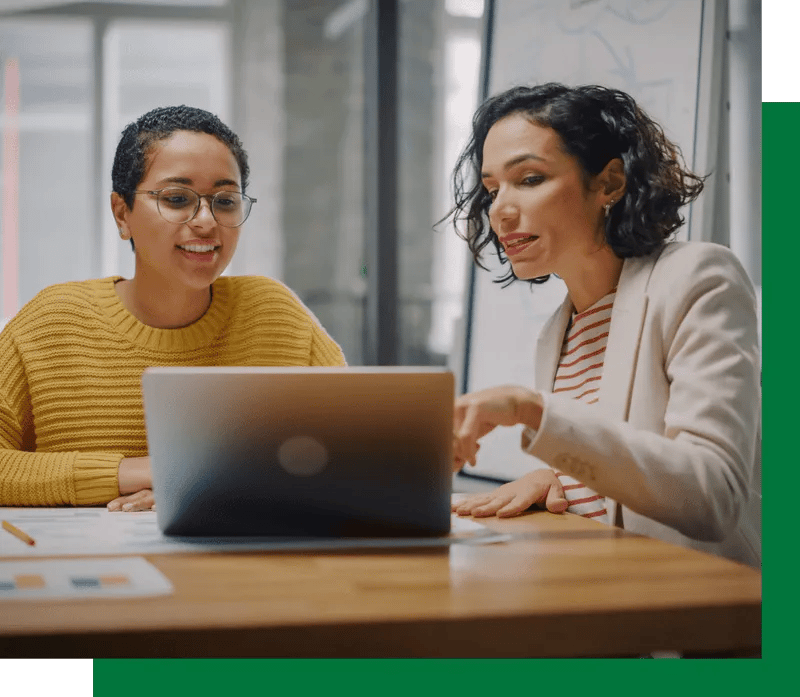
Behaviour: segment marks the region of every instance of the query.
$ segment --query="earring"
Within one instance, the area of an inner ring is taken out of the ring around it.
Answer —
[[[604,208],[605,214],[605,218],[608,218],[610,214],[610,211],[612,207],[615,203],[616,202],[612,200],[605,204]]]
[[[125,240],[126,238],[124,231],[123,232],[122,228],[118,228],[118,233],[121,239]]]

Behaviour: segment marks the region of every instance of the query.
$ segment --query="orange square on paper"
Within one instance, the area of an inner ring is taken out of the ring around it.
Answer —
[[[44,588],[46,584],[43,577],[37,574],[23,574],[21,575],[16,575],[14,578],[17,588],[22,589]]]
[[[108,585],[127,585],[131,582],[128,577],[123,575],[108,575],[104,576],[100,576],[99,578],[101,585],[105,586]]]

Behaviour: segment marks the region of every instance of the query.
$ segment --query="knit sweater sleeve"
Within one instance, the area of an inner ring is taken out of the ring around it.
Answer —
[[[312,332],[310,358],[310,365],[315,366],[346,366],[346,361],[341,348],[327,333],[313,316],[311,317]]]
[[[321,323],[310,308],[306,306],[296,293],[281,282],[267,277],[242,278],[242,282],[253,283],[252,288],[258,289],[259,295],[263,302],[262,311],[265,317],[270,317],[284,328],[291,327],[287,333],[294,337],[302,336],[302,363],[311,366],[329,366],[334,367],[347,365],[342,349],[323,327]],[[300,357],[299,353],[294,355],[290,353],[282,357],[286,359],[296,359]],[[262,291],[265,286],[268,292]],[[266,303],[262,299],[269,299]],[[289,365],[296,363],[285,363]]]
[[[55,452],[36,452],[36,436],[29,388],[24,363],[13,340],[13,328],[10,324],[0,335],[0,506],[33,506],[88,505],[105,503],[119,495],[117,475],[119,463],[123,456],[119,453]],[[69,415],[52,415],[58,419]]]

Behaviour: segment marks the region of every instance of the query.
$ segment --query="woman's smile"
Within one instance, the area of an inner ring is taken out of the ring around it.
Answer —
[[[215,240],[201,241],[196,240],[176,245],[176,249],[180,252],[183,257],[191,261],[203,264],[216,263],[219,257],[219,251],[222,246],[220,242]]]

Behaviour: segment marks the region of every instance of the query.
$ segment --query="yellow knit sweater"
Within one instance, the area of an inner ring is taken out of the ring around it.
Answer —
[[[340,348],[290,290],[277,281],[261,277],[222,277],[213,284],[212,304],[200,320],[181,329],[156,329],[141,323],[123,307],[113,287],[117,277],[55,285],[43,290],[12,319],[0,334],[0,506],[88,505],[105,503],[119,496],[117,472],[121,458],[147,455],[141,384],[142,371],[149,366],[334,366],[346,364]]]

